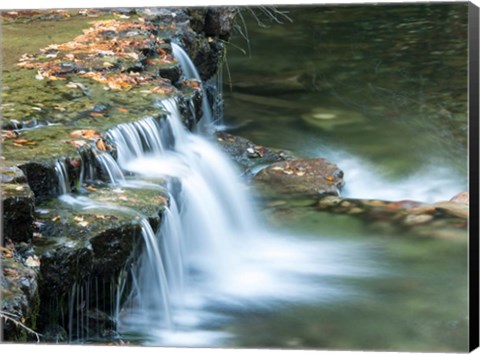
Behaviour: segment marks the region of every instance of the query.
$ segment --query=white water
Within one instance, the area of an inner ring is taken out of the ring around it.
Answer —
[[[190,58],[183,48],[176,44],[177,43],[171,43],[173,55],[180,64],[183,72],[187,79],[194,79],[198,81],[203,88],[202,80],[195,66]],[[214,129],[214,120],[213,116],[212,111],[208,102],[205,90],[202,90],[203,96],[202,101],[202,105],[203,115],[197,127],[201,132],[206,133],[211,133]]]
[[[261,223],[234,166],[210,141],[186,130],[181,121],[176,102],[171,99],[159,103],[169,114],[166,120],[158,120],[150,117],[134,123],[123,124],[109,131],[109,137],[117,149],[117,161],[101,153],[95,157],[113,185],[149,185],[141,180],[167,179],[181,183],[180,193],[171,187],[171,203],[164,216],[160,230],[155,235],[145,218],[130,209],[96,203],[87,198],[64,195],[61,200],[85,209],[111,208],[133,214],[141,223],[145,251],[130,273],[131,285],[128,289],[123,283],[119,288],[128,291],[127,300],[122,308],[118,305],[119,330],[125,334],[140,333],[146,344],[155,344],[181,346],[206,346],[223,344],[231,336],[223,330],[223,323],[232,320],[232,311],[281,308],[287,304],[312,303],[330,303],[352,299],[360,294],[341,280],[381,274],[367,243],[338,241],[327,238],[317,239],[300,235],[289,235],[277,230],[270,230]],[[126,181],[125,172],[134,173],[136,182]]]
[[[422,168],[409,176],[398,179],[394,179],[379,170],[373,165],[355,156],[337,151],[328,155],[329,159],[337,164],[345,173],[344,177],[345,185],[341,192],[342,197],[350,198],[387,200],[389,201],[410,200],[428,203],[431,203],[450,199],[457,194],[468,189],[467,180],[451,167],[426,163]]]
[[[58,181],[57,188],[59,194],[64,194],[70,192],[70,184],[66,168],[65,163],[62,161],[57,160],[55,163],[55,170],[57,177]]]
[[[141,271],[137,275],[131,297],[136,299],[119,313],[119,329],[125,333],[140,332],[151,339],[147,343],[167,345],[213,345],[227,339],[229,335],[218,329],[206,329],[213,324],[228,320],[228,312],[234,309],[271,308],[286,303],[337,301],[355,296],[353,291],[338,281],[342,278],[369,276],[379,273],[368,259],[368,247],[342,241],[314,240],[270,231],[259,223],[245,189],[237,177],[238,173],[227,158],[209,141],[186,130],[182,124],[175,101],[167,100],[161,103],[169,114],[166,126],[161,127],[151,117],[128,127],[122,126],[108,133],[119,151],[118,161],[122,169],[134,173],[140,179],[168,177],[181,183],[181,192],[175,196],[165,217],[154,248],[152,239],[149,253],[143,254]],[[156,269],[165,270],[163,293],[168,286],[168,293],[161,296],[152,288],[151,281],[157,277]],[[158,131],[145,129],[147,126],[160,128],[172,136],[163,136],[164,141],[174,141],[173,145],[166,148]],[[164,311],[168,306],[168,317]]]

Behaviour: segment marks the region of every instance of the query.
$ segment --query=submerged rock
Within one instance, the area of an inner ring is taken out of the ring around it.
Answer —
[[[310,112],[302,115],[302,119],[307,125],[327,130],[333,130],[341,126],[353,124],[366,124],[366,117],[359,112],[334,109],[327,108],[321,107],[317,107]]]
[[[394,201],[370,200],[344,198],[332,196],[326,196],[317,201],[316,206],[317,210],[338,214],[353,215],[365,221],[374,228],[383,225],[387,225],[392,230],[413,232],[418,235],[432,237],[455,239],[465,239],[467,224],[466,220],[468,217],[468,206],[462,204],[451,202],[441,202],[431,204],[408,200]]]
[[[260,171],[255,177],[255,181],[263,187],[285,194],[296,195],[339,195],[339,191],[344,184],[343,175],[343,171],[339,169],[337,165],[323,158],[318,158],[314,159],[304,159],[283,161],[274,163]]]

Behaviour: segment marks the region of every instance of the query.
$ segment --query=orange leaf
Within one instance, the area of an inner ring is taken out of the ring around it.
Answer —
[[[124,108],[117,108],[117,111],[121,113],[128,113],[129,111],[128,109]]]
[[[106,147],[103,141],[104,140],[98,139],[96,143],[97,148],[102,151],[106,151]]]
[[[103,117],[104,115],[103,113],[95,112],[91,112],[89,115],[92,117]]]
[[[97,191],[97,189],[92,186],[86,186],[85,188],[90,191]]]
[[[94,130],[90,129],[88,130],[78,130],[74,131],[69,134],[71,137],[80,138],[90,139],[93,140],[99,138],[100,134],[100,133]]]

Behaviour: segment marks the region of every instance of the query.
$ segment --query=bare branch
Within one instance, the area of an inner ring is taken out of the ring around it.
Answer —
[[[35,335],[37,339],[37,343],[40,343],[40,338],[41,334],[38,333],[26,326],[18,320],[13,317],[19,317],[14,314],[1,310],[0,311],[0,317],[2,317],[7,321],[11,321],[16,325],[21,327],[27,331],[28,332]]]

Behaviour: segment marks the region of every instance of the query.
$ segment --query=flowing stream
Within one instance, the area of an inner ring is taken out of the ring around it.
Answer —
[[[466,243],[401,234],[390,229],[375,228],[351,216],[325,214],[314,210],[304,203],[284,202],[281,208],[262,204],[238,178],[239,172],[208,136],[190,132],[183,126],[175,99],[158,101],[158,108],[167,112],[167,118],[159,120],[150,117],[112,129],[107,133],[119,152],[116,162],[104,153],[96,156],[111,184],[145,186],[166,178],[171,201],[165,213],[160,230],[156,235],[146,220],[140,216],[146,249],[131,273],[131,287],[120,286],[119,298],[126,298],[124,305],[117,308],[119,331],[126,338],[141,345],[229,347],[257,347],[401,350],[461,350],[465,348],[468,317],[466,310]],[[290,101],[280,94],[277,101],[260,94],[260,104],[253,95],[231,93],[227,96],[226,124],[236,125],[241,118],[250,117],[256,122],[236,130],[258,143],[291,149],[298,154],[326,157],[338,163],[347,174],[345,196],[394,200],[407,198],[430,201],[446,198],[465,188],[464,163],[455,164],[457,153],[446,139],[451,165],[438,166],[435,153],[429,164],[413,172],[400,158],[388,165],[392,169],[383,169],[374,157],[383,156],[376,145],[371,149],[355,150],[379,128],[362,116],[354,127],[374,125],[344,146],[333,139],[334,133],[344,132],[343,137],[354,137],[342,124],[315,132],[292,118],[300,114],[317,114],[317,98],[304,93],[288,93],[287,97],[299,99],[301,108],[290,107]],[[174,54],[181,63],[187,76],[198,79],[195,68],[180,47],[173,45]],[[202,132],[208,131],[214,120],[205,99]],[[60,198],[71,204],[86,202],[82,207],[93,208],[98,206],[67,195]],[[60,191],[67,193],[64,170],[60,163],[56,168],[60,177]],[[327,114],[340,115],[338,108],[332,109],[330,100]],[[241,67],[241,59],[233,58],[231,65]],[[385,155],[396,150],[384,144]],[[392,138],[387,136],[380,139],[380,145]],[[268,40],[260,36],[258,46]]]
[[[288,234],[272,233],[256,217],[254,207],[229,160],[207,139],[189,132],[181,124],[179,112],[173,99],[161,103],[169,113],[167,120],[172,137],[164,140],[174,142],[170,148],[163,147],[157,130],[141,129],[142,125],[151,125],[152,121],[148,119],[141,121],[132,130],[120,127],[109,132],[117,147],[123,142],[141,142],[140,135],[151,149],[139,154],[144,144],[127,149],[119,148],[119,159],[122,169],[146,179],[167,177],[180,181],[181,191],[174,198],[165,218],[156,246],[151,245],[140,268],[135,282],[138,286],[131,295],[132,302],[119,314],[120,330],[127,333],[141,333],[148,336],[148,343],[155,344],[185,346],[222,345],[222,340],[230,336],[218,325],[228,320],[229,312],[245,308],[268,308],[287,303],[328,301],[352,296],[346,285],[335,285],[329,278],[358,277],[379,273],[371,262],[366,262],[369,247],[321,240],[300,240]],[[160,301],[160,293],[152,286],[158,278],[158,287],[166,288],[166,300]],[[160,269],[166,269],[166,283],[156,275]],[[361,265],[351,256],[354,252],[359,259],[366,258]]]

